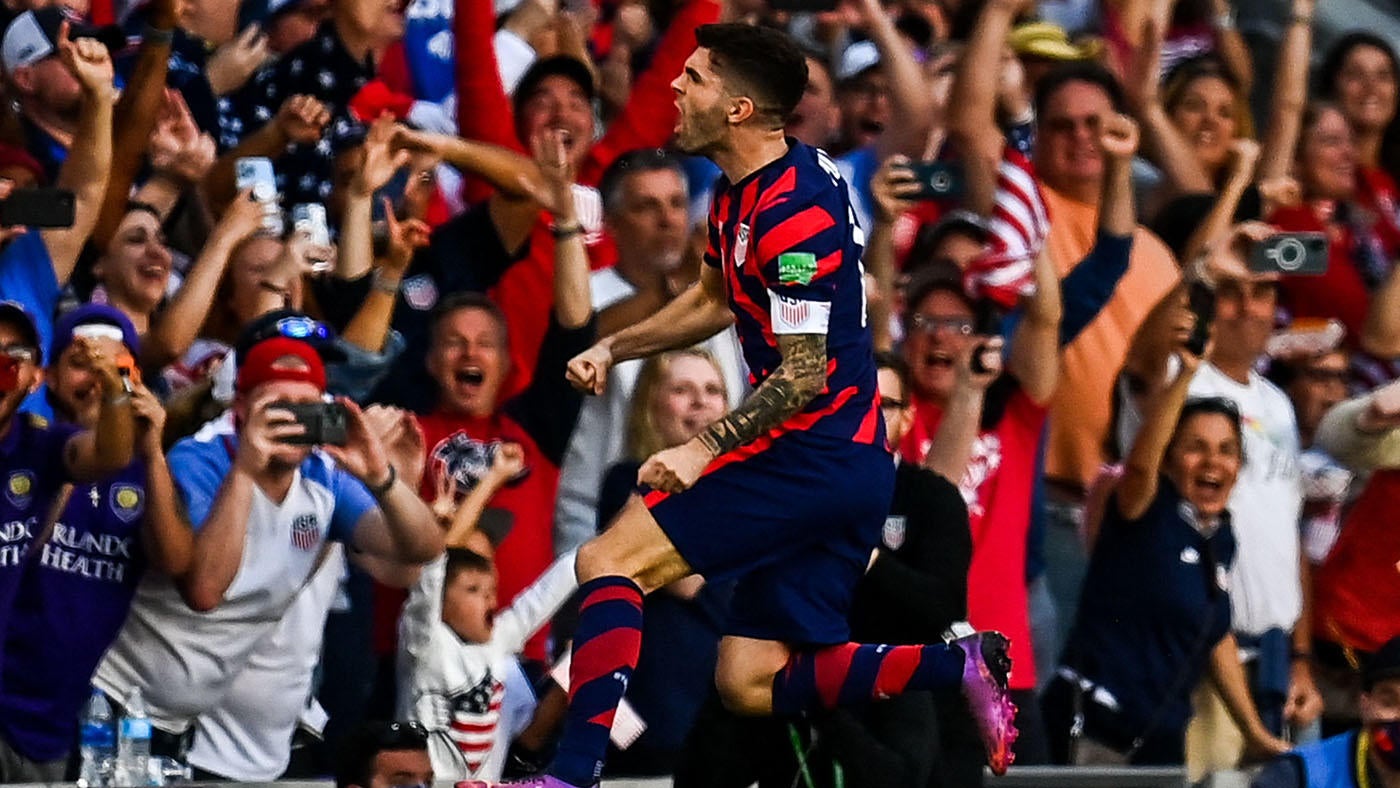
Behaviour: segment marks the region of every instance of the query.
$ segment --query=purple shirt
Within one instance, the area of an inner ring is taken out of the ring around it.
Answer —
[[[91,678],[100,660],[126,619],[137,585],[146,567],[146,557],[140,535],[146,503],[144,462],[138,461],[102,482],[76,485],[48,540],[32,552],[22,572],[4,644],[6,656],[0,676],[0,735],[20,754],[37,762],[63,758],[70,750],[78,717],[91,692]]]

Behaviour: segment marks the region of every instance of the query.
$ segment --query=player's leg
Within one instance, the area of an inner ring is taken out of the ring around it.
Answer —
[[[551,773],[572,786],[586,786],[594,784],[601,772],[613,718],[638,660],[641,639],[643,595],[691,573],[690,568],[640,499],[632,499],[609,528],[579,549],[576,566],[579,582],[580,607],[570,668],[570,700],[562,736]]]

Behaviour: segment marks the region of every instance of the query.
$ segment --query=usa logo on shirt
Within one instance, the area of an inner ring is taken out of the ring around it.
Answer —
[[[311,551],[317,548],[319,541],[319,530],[315,514],[303,514],[296,517],[293,521],[291,531],[291,542],[293,546],[303,551]]]
[[[747,248],[749,243],[751,231],[749,225],[740,223],[736,236],[734,256],[736,267],[740,267],[744,264],[747,254]]]
[[[426,274],[421,274],[402,281],[402,293],[406,303],[412,308],[419,311],[426,311],[432,309],[438,301],[438,289],[432,278]]]
[[[892,550],[898,550],[905,542],[907,519],[904,515],[891,515],[886,518],[882,531],[882,543]]]

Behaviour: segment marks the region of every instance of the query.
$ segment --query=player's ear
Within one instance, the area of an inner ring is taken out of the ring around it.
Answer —
[[[739,125],[747,121],[756,113],[757,109],[752,99],[746,96],[738,96],[731,99],[727,116],[728,122],[732,125]]]

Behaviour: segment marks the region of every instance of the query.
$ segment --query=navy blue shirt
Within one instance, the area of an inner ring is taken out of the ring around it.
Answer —
[[[1192,510],[1167,478],[1159,477],[1158,494],[1144,515],[1134,521],[1126,521],[1118,511],[1116,494],[1110,499],[1084,582],[1078,614],[1061,661],[1113,695],[1120,707],[1118,716],[1134,737],[1155,720],[1154,734],[1183,730],[1190,714],[1190,691],[1205,672],[1211,650],[1230,630],[1230,607],[1225,581],[1237,547],[1226,513],[1208,539],[1194,526]]]
[[[103,482],[76,485],[47,542],[36,548],[23,569],[4,645],[6,656],[0,680],[0,734],[17,752],[34,761],[48,761],[64,757],[71,749],[73,731],[82,707],[90,696],[92,674],[126,618],[138,582],[147,563],[139,533],[145,509],[145,464],[139,460]]]
[[[69,439],[78,431],[75,427],[50,424],[40,417],[29,414],[18,414],[13,419],[8,430],[0,441],[0,485],[4,486],[0,500],[0,637],[5,633],[19,583],[26,553],[33,539],[42,528],[55,494],[69,478],[63,455]],[[0,666],[5,655],[0,651]]]

